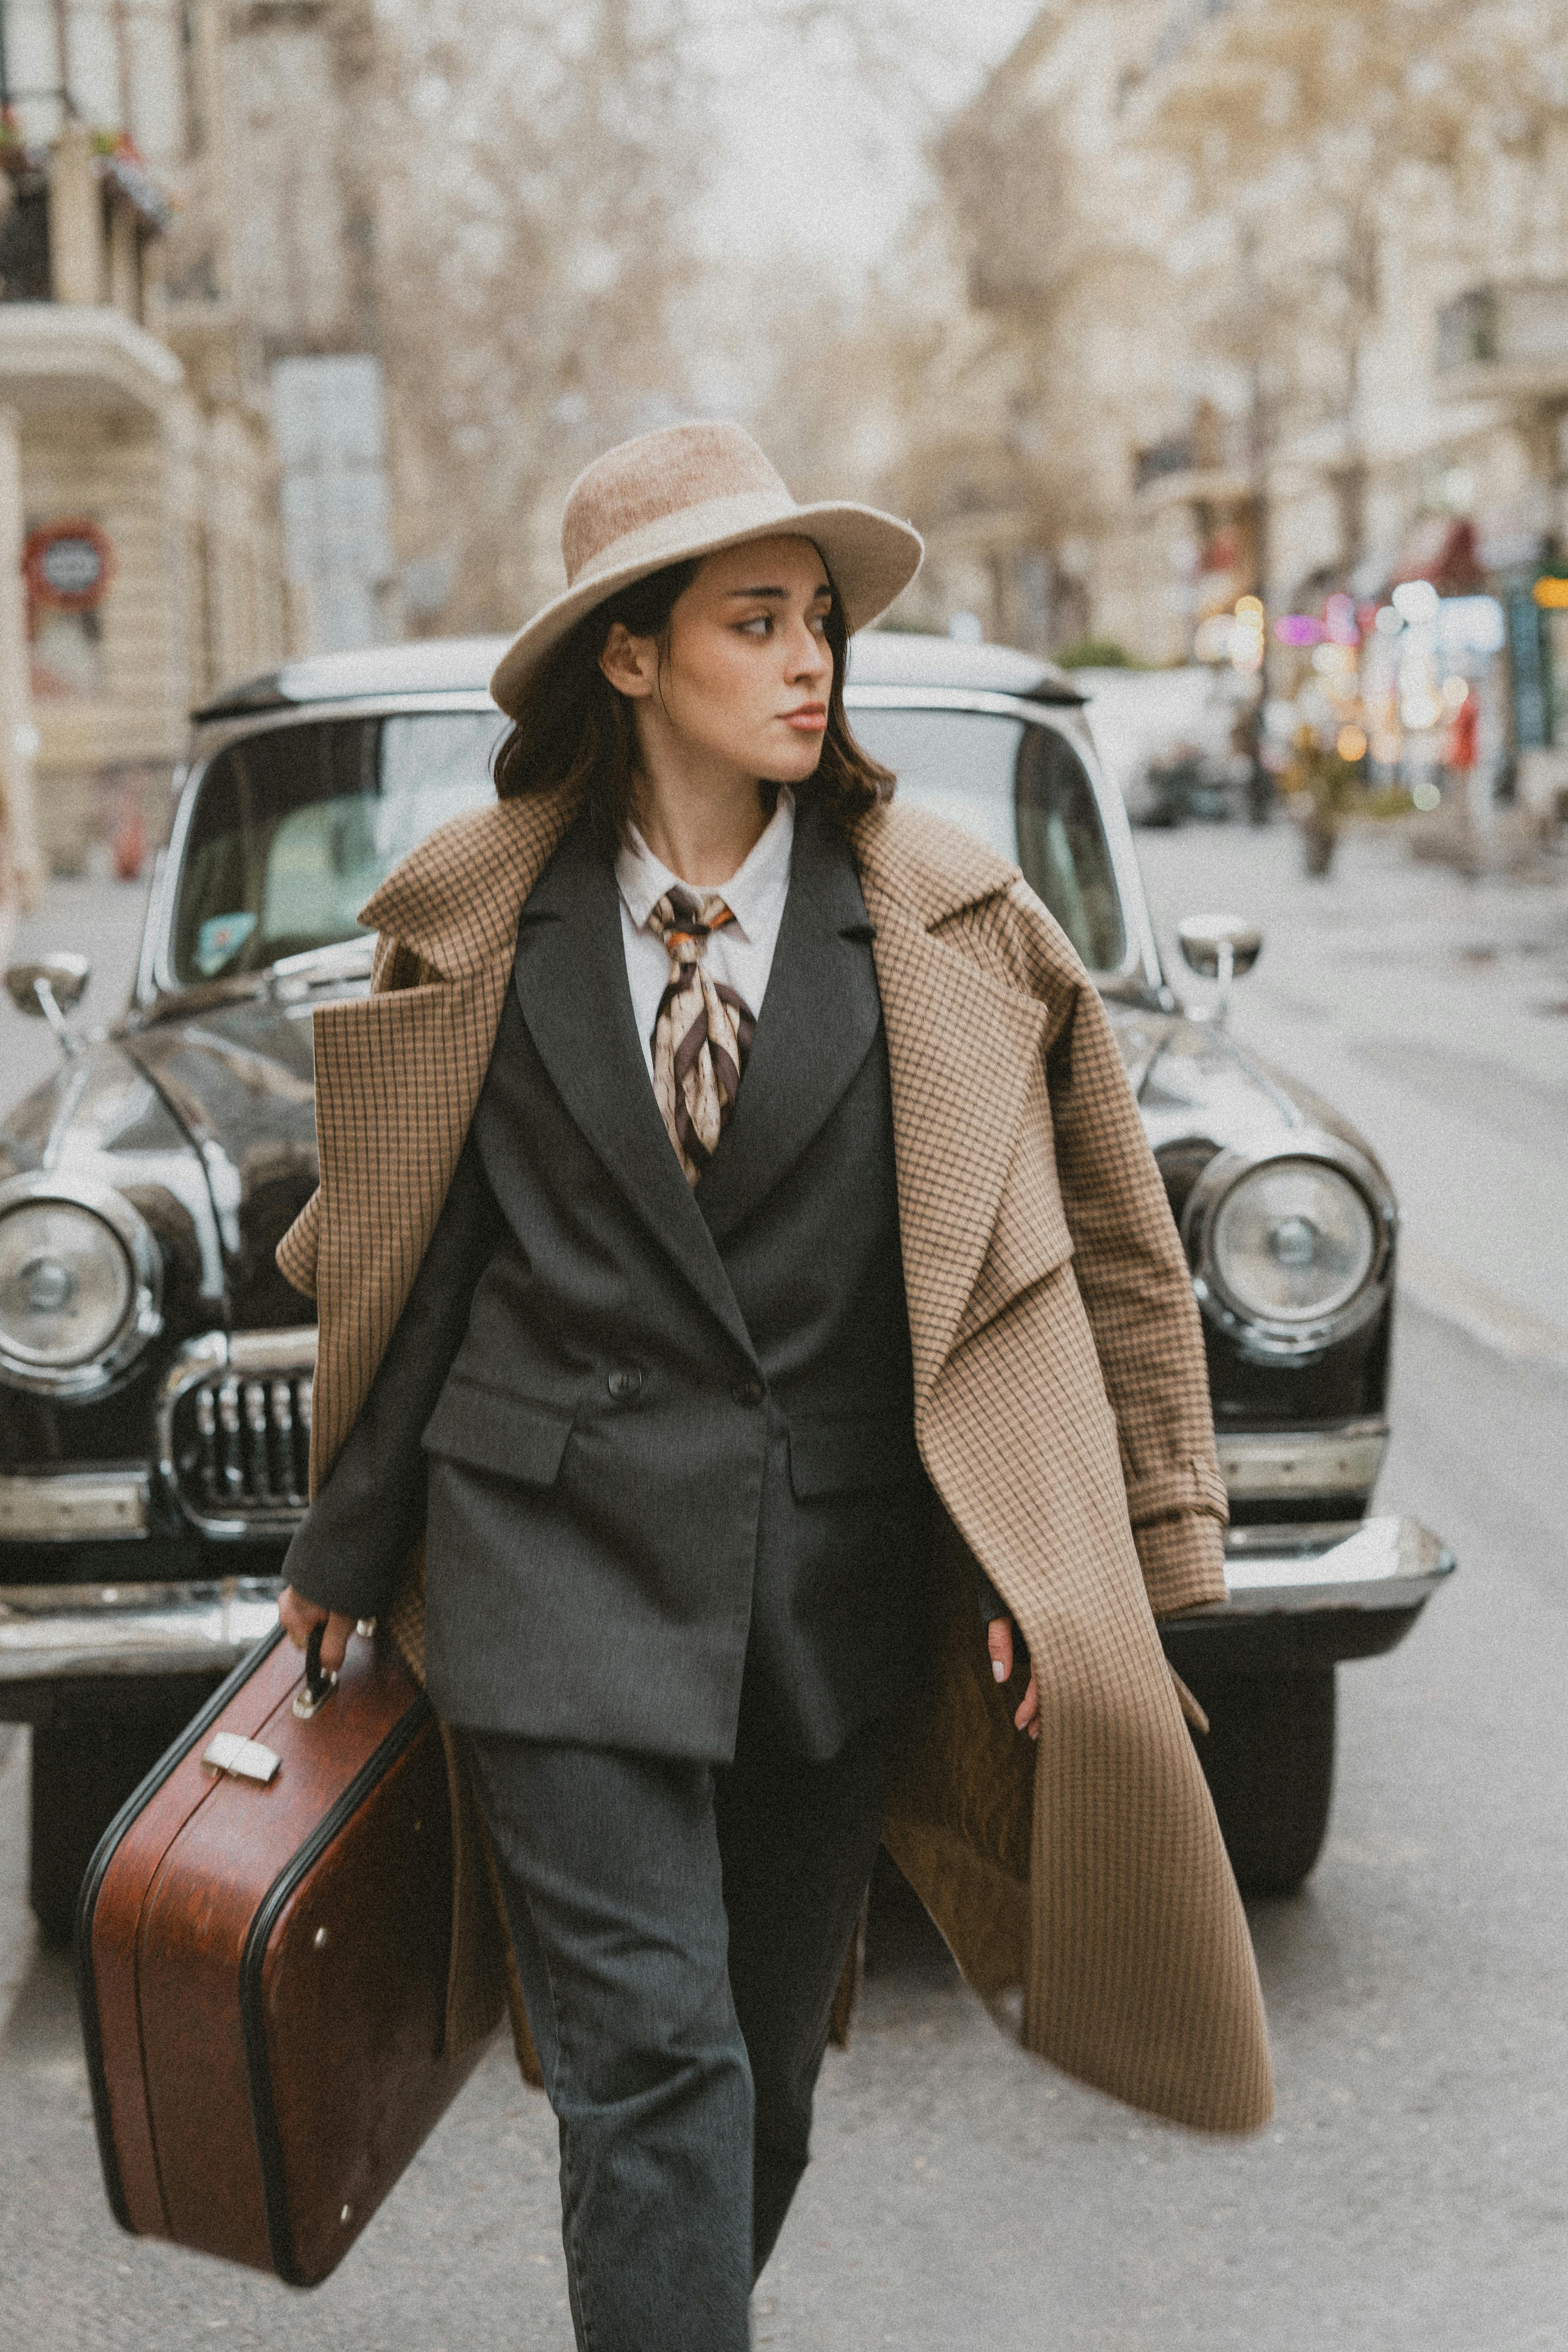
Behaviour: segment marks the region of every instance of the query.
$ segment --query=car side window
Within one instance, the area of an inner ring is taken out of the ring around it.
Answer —
[[[1125,959],[1127,940],[1121,898],[1089,774],[1070,742],[1052,726],[985,712],[857,708],[850,713],[853,730],[867,750],[897,774],[899,800],[953,822],[1017,864],[1091,971],[1114,971]]]
[[[1019,862],[1026,878],[1058,919],[1088,969],[1112,971],[1124,961],[1127,941],[1122,910],[1090,779],[1072,745],[1051,727],[1028,726],[1019,750],[1015,783]]]
[[[488,760],[503,722],[493,713],[458,711],[310,722],[265,730],[220,750],[201,777],[184,845],[172,934],[172,958],[175,978],[187,984],[262,969],[283,958],[360,936],[357,912],[392,866],[440,823],[494,798]]]

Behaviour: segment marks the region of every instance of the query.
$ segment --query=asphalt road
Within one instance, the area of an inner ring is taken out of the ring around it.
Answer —
[[[1568,1885],[1563,1867],[1568,1770],[1562,1694],[1568,1682],[1568,1379],[1557,1300],[1567,1224],[1552,1207],[1568,1160],[1561,1025],[1552,1013],[1563,891],[1452,893],[1445,877],[1408,877],[1387,843],[1370,845],[1317,897],[1295,883],[1283,835],[1191,834],[1145,844],[1157,915],[1237,901],[1268,918],[1272,938],[1236,1024],[1345,1103],[1415,1192],[1409,1223],[1425,1285],[1400,1321],[1393,1446],[1379,1502],[1419,1514],[1453,1543],[1462,1571],[1395,1655],[1342,1671],[1342,1772],[1328,1850],[1305,1895],[1251,1911],[1279,2064],[1279,2117],[1251,2143],[1210,2143],[1141,2120],[1017,2056],[939,1958],[913,1956],[871,1979],[852,2050],[828,2057],[813,2166],[757,2299],[757,2343],[847,2352],[880,2345],[994,2352],[1558,2352],[1568,2336]],[[553,2124],[497,2049],[334,2280],[311,2298],[116,2232],[101,2200],[67,1965],[37,1948],[25,1911],[25,1740],[16,1737],[0,1762],[0,2328],[7,2346],[174,2352],[205,2342],[293,2349],[304,2330],[340,2352],[562,2352],[571,2344],[558,2243]],[[1421,1183],[1433,1102],[1444,1107],[1444,1186]]]

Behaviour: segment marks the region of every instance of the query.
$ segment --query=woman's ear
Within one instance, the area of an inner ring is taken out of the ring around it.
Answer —
[[[656,692],[658,678],[658,646],[655,638],[634,636],[623,622],[617,621],[611,625],[599,657],[599,668],[612,687],[629,698],[645,698]]]

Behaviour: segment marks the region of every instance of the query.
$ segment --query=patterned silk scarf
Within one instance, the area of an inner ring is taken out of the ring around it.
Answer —
[[[689,1183],[694,1187],[710,1161],[731,1114],[754,1034],[754,1017],[735,989],[711,979],[703,963],[709,937],[736,919],[720,895],[697,896],[677,887],[661,897],[649,913],[647,927],[661,938],[670,961],[669,975],[659,1003],[652,1038],[654,1086],[660,1111]]]

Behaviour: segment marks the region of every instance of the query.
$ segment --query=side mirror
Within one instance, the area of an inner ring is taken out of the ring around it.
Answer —
[[[68,951],[57,951],[34,960],[12,963],[4,973],[6,991],[18,1012],[46,1019],[63,1052],[69,1055],[78,1050],[65,1016],[79,1003],[90,980],[91,963],[88,957]]]
[[[1178,926],[1178,940],[1184,961],[1195,974],[1219,982],[1219,994],[1212,1017],[1222,1024],[1227,1013],[1231,982],[1250,971],[1260,954],[1263,941],[1260,928],[1243,918],[1220,913],[1184,918]]]

